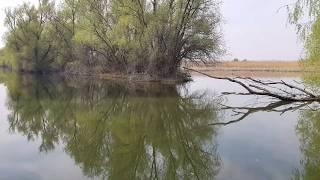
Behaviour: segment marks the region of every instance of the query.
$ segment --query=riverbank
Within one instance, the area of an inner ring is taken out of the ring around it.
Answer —
[[[83,74],[80,76],[91,77],[95,77],[100,79],[111,80],[123,81],[136,82],[154,82],[166,84],[177,84],[187,82],[192,80],[192,79],[190,75],[186,73],[179,73],[174,77],[160,78],[162,77],[154,77],[148,74],[126,74],[106,73],[98,73],[96,74]],[[66,73],[65,75],[67,76],[71,76],[75,77],[80,75],[77,74],[70,74]]]
[[[0,67],[1,72],[11,72],[19,74],[30,75],[58,76],[62,76],[73,79],[78,78],[93,78],[109,80],[123,81],[134,82],[142,82],[140,83],[149,82],[153,82],[165,84],[177,84],[192,81],[191,75],[183,70],[177,72],[174,76],[162,77],[145,73],[136,73],[132,74],[118,73],[106,73],[101,71],[101,69],[87,69],[83,71],[58,70],[52,71],[36,71],[18,70],[14,69],[11,65],[2,64]]]
[[[316,68],[310,69],[304,68],[303,64],[297,61],[254,61],[236,62],[229,61],[225,62],[221,62],[205,64],[201,63],[189,63],[182,65],[211,75],[225,77],[233,77],[237,76],[246,77],[270,77],[268,78],[277,77],[299,77],[305,74],[312,74],[317,73]],[[81,73],[63,72],[53,72],[56,74],[73,77],[71,78],[88,77],[102,79],[122,81],[139,82],[154,82],[174,84],[187,82],[193,79],[186,73],[180,72],[176,77],[166,78],[161,78],[146,74],[132,74],[110,73],[104,73],[100,71],[92,70],[90,71],[84,71]],[[3,65],[0,66],[2,70],[11,71],[15,71],[9,66]],[[26,74],[31,74],[25,71],[18,71],[19,73]],[[192,76],[197,73],[191,73]],[[30,73],[35,74],[37,73]]]

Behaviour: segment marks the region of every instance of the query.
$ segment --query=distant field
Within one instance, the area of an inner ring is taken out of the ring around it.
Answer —
[[[193,63],[187,64],[200,69],[218,69],[233,70],[231,69],[238,70],[255,70],[276,71],[287,71],[285,70],[294,71],[299,71],[303,70],[301,64],[297,61],[247,61],[245,62],[222,62],[209,64],[205,65],[203,63],[197,64]]]
[[[221,62],[208,64],[198,63],[200,64],[194,63],[187,63],[188,66],[201,71],[212,75],[231,76],[250,76],[271,77],[275,77],[284,76],[289,77],[298,76],[305,71],[304,70],[300,62],[296,61],[253,61],[237,62],[230,61],[226,62]]]
[[[235,68],[256,68],[273,69],[300,69],[300,63],[297,61],[287,61],[289,62],[281,61],[247,61],[245,62],[225,62],[218,64],[218,67]]]

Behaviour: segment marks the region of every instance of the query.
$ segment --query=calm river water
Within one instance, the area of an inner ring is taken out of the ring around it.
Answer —
[[[107,81],[65,79],[19,76],[11,74],[0,74],[0,180],[49,180],[112,179],[116,180],[135,179],[193,179],[246,180],[320,179],[320,111],[312,110],[304,106],[299,109],[293,108],[285,113],[281,111],[289,106],[279,106],[276,110],[268,108],[268,101],[255,97],[220,96],[223,91],[240,91],[242,87],[219,80],[215,80],[200,76],[194,76],[194,81],[184,85],[135,84]],[[280,78],[287,81],[298,80],[300,78]],[[257,108],[240,108],[249,106]]]

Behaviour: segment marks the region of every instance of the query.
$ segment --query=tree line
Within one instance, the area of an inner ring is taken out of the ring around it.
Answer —
[[[43,72],[62,71],[75,74],[108,73],[135,74],[145,74],[154,77],[177,77],[180,73],[180,64],[186,60],[196,61],[200,60],[204,61],[211,60],[223,53],[221,45],[221,37],[219,26],[221,20],[219,10],[219,2],[206,0],[72,0],[64,0],[58,5],[52,0],[39,0],[38,6],[25,3],[15,8],[6,10],[5,26],[8,30],[5,39],[6,46],[1,51],[1,58],[14,65],[17,70],[33,72]]]

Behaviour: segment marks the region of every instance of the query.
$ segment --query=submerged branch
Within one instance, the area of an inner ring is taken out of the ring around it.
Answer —
[[[237,116],[239,117],[235,119],[227,122],[223,122],[208,124],[211,126],[225,126],[242,121],[243,120],[250,115],[260,112],[274,112],[281,113],[281,115],[290,111],[292,112],[300,109],[304,107],[308,106],[313,102],[304,102],[294,103],[287,101],[279,101],[277,102],[273,102],[264,106],[254,107],[234,107],[230,106],[222,105],[221,110],[230,110],[234,113],[233,116]]]

